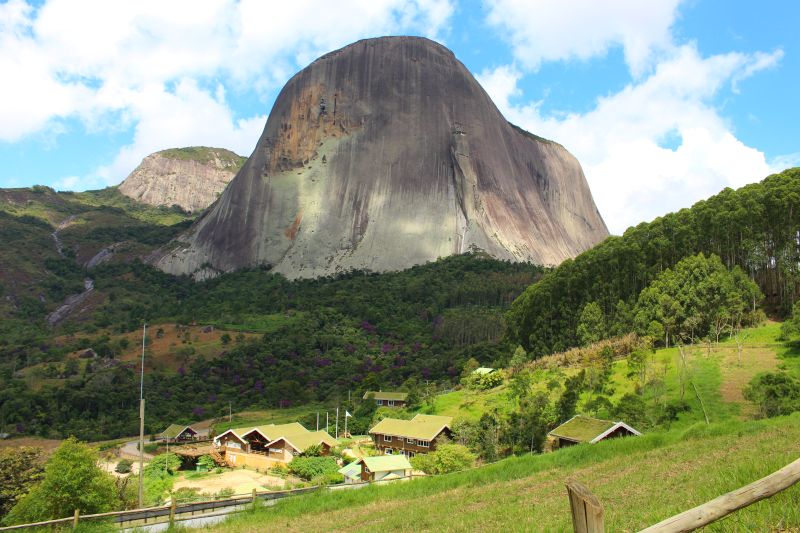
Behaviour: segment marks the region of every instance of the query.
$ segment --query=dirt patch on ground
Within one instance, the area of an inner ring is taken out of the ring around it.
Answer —
[[[8,448],[25,446],[42,448],[48,454],[53,452],[62,442],[61,440],[51,439],[46,439],[35,437],[20,437],[10,439],[0,440],[0,448]]]
[[[240,469],[226,471],[220,474],[210,474],[194,479],[187,479],[183,477],[174,483],[173,490],[177,490],[181,488],[196,488],[202,493],[211,494],[216,493],[224,489],[233,489],[235,494],[250,494],[254,488],[260,491],[265,489],[274,490],[284,489],[285,480],[279,477],[266,475],[250,470]]]
[[[741,356],[741,361],[736,344],[732,345],[720,345],[713,350],[714,355],[719,358],[722,381],[720,392],[724,401],[730,403],[737,403],[742,405],[741,415],[746,416],[752,413],[754,407],[743,397],[743,390],[750,381],[756,374],[775,370],[779,362],[775,348],[767,346],[753,346],[743,345]]]

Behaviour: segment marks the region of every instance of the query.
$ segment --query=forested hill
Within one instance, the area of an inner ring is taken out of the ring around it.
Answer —
[[[534,357],[579,345],[576,330],[581,312],[588,303],[598,302],[609,332],[628,330],[633,307],[639,294],[661,272],[688,256],[700,253],[718,255],[727,267],[739,266],[756,282],[765,296],[765,308],[780,315],[788,312],[798,293],[800,246],[800,168],[793,168],[737,190],[728,189],[689,208],[628,229],[622,237],[611,237],[572,260],[567,260],[525,291],[513,304],[507,318],[510,339],[522,345]]]

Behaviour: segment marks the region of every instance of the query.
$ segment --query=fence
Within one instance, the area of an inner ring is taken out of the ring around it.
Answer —
[[[666,519],[641,531],[640,533],[685,533],[710,524],[736,511],[759,501],[770,497],[800,482],[800,458],[783,468],[759,480],[684,512]],[[567,490],[570,501],[573,523],[574,533],[603,533],[603,507],[595,496],[583,485],[570,479],[567,483]]]
[[[321,487],[308,487],[304,488],[282,491],[274,491],[258,492],[254,489],[252,495],[240,495],[222,500],[211,500],[178,504],[173,500],[170,505],[124,511],[82,515],[76,510],[73,517],[65,518],[12,526],[0,527],[0,531],[12,531],[40,527],[71,524],[74,529],[82,521],[100,521],[107,520],[120,526],[128,524],[146,525],[161,522],[166,518],[171,522],[193,517],[210,516],[216,511],[223,510],[227,512],[234,512],[231,508],[242,507],[254,504],[259,500],[268,501],[277,500],[317,491]]]

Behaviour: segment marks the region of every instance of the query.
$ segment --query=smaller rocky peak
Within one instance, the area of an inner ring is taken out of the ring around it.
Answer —
[[[118,187],[120,192],[136,201],[155,206],[178,206],[185,211],[194,212],[205,209],[216,200],[247,159],[227,149],[207,147],[186,147],[168,149],[154,153],[144,158],[140,164]]]

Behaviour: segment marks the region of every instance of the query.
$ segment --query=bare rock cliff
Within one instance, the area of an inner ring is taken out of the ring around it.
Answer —
[[[225,149],[201,147],[191,147],[166,150],[149,155],[142,162],[118,187],[121,193],[135,200],[154,206],[167,206],[178,205],[184,210],[192,212],[204,209],[216,200],[247,159]]]
[[[289,278],[322,276],[351,269],[381,271],[401,269],[477,247],[498,258],[554,265],[591,247],[608,235],[578,161],[561,145],[535,136],[508,123],[476,80],[448,49],[428,39],[413,37],[388,37],[361,41],[321,57],[293,77],[279,94],[255,151],[216,203],[181,237],[153,257],[154,263],[167,272],[200,277],[266,263]]]

